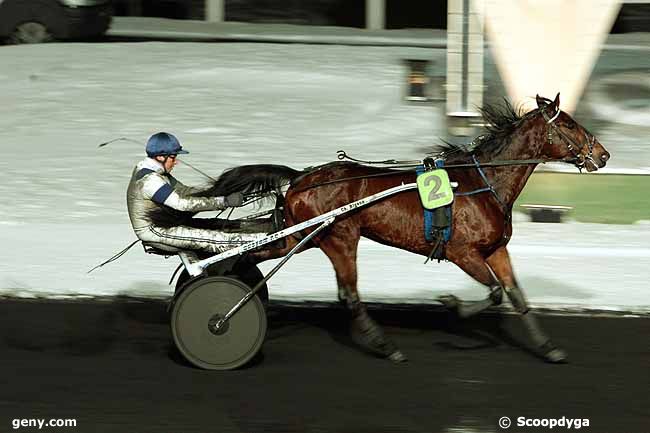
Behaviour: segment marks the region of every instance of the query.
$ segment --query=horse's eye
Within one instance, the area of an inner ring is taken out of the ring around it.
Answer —
[[[567,126],[569,129],[574,129],[575,127],[575,122],[569,122],[568,121]]]

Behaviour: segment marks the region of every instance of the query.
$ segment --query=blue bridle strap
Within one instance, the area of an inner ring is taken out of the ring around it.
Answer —
[[[460,196],[468,196],[480,193],[487,192],[491,192],[505,213],[507,213],[507,206],[501,199],[492,185],[487,178],[479,162],[473,154],[472,159],[477,170],[486,186],[482,188],[467,192],[456,192],[455,195]]]

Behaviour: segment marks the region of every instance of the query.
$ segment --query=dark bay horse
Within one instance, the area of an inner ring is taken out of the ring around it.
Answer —
[[[483,302],[466,304],[452,296],[441,297],[441,302],[465,317],[500,303],[504,292],[520,316],[539,355],[550,362],[564,362],[566,353],[554,345],[541,328],[530,309],[513,271],[507,247],[512,231],[511,217],[512,207],[538,162],[549,160],[566,162],[589,171],[604,167],[610,155],[594,136],[559,108],[559,93],[554,101],[537,96],[538,108],[522,115],[509,104],[484,107],[482,111],[487,125],[487,133],[476,140],[477,146],[469,151],[449,146],[442,149],[450,179],[459,184],[452,207],[452,235],[445,249],[445,257],[488,288],[489,294]],[[339,217],[327,230],[315,238],[311,246],[320,248],[332,262],[336,275],[340,298],[345,302],[352,316],[351,332],[354,340],[366,349],[397,362],[405,360],[404,356],[371,318],[360,298],[357,285],[357,248],[361,235],[383,244],[426,256],[432,251],[432,244],[425,240],[423,209],[417,192],[413,190],[401,193]],[[209,192],[222,195],[230,190],[277,187],[283,182],[292,181],[285,196],[284,217],[287,225],[293,225],[354,201],[404,183],[414,183],[416,175],[414,170],[394,170],[361,165],[350,162],[335,162],[303,172],[296,171],[283,166],[259,165],[237,167],[224,173]],[[257,262],[284,256],[298,241],[290,237],[285,248],[270,248],[250,253],[248,259]],[[492,190],[470,195],[461,194],[487,188],[488,184]],[[495,161],[505,161],[509,164],[488,165]]]

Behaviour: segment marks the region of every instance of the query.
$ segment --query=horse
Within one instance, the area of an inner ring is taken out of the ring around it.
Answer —
[[[591,172],[604,167],[611,155],[594,136],[560,108],[560,93],[553,100],[536,96],[537,108],[526,113],[516,109],[508,102],[483,106],[481,110],[488,131],[474,140],[474,148],[446,144],[439,149],[450,179],[458,184],[452,205],[451,236],[444,248],[444,258],[450,261],[487,288],[488,294],[484,300],[474,303],[465,303],[450,294],[438,300],[461,317],[468,317],[502,302],[504,291],[521,320],[537,354],[547,362],[558,363],[567,361],[567,353],[555,345],[538,323],[515,276],[507,246],[512,234],[512,207],[537,165],[547,161],[560,161]],[[428,257],[433,244],[425,239],[423,209],[417,191],[411,190],[389,197],[370,206],[345,214],[303,248],[319,247],[332,263],[336,276],[339,298],[350,312],[352,340],[365,349],[396,362],[406,361],[406,357],[370,316],[360,297],[357,285],[357,248],[361,236],[389,246]],[[284,197],[284,221],[287,226],[294,225],[354,201],[404,183],[413,183],[416,178],[415,170],[395,169],[365,165],[347,161],[340,161],[300,171],[279,165],[251,165],[236,167],[223,173],[203,194],[220,195],[236,190],[265,191],[289,184]],[[299,237],[289,237],[284,246],[263,248],[249,253],[246,259],[254,264],[284,256],[298,243]]]

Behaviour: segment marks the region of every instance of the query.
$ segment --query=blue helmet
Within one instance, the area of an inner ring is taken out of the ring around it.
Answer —
[[[162,156],[181,154],[186,154],[190,152],[183,150],[178,140],[174,135],[164,132],[159,132],[150,137],[146,145],[146,152],[149,157]]]

